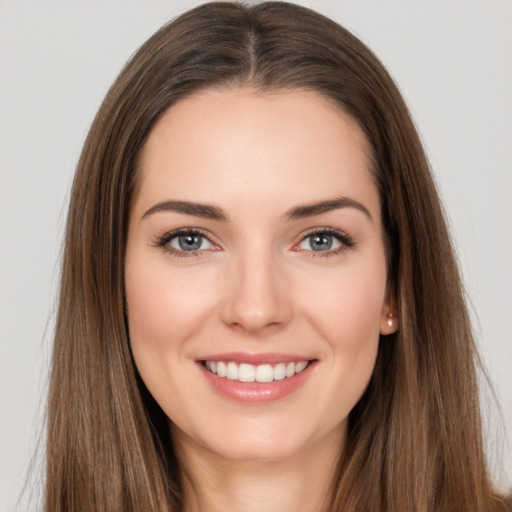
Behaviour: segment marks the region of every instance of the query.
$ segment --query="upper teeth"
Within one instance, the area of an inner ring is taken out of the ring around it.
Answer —
[[[275,365],[266,364],[258,365],[257,366],[245,363],[238,364],[234,362],[225,362],[205,361],[205,367],[211,372],[216,374],[220,377],[224,377],[233,380],[237,380],[241,382],[256,382],[265,383],[283,379],[294,375],[303,371],[309,365],[308,361],[285,363],[279,363]]]

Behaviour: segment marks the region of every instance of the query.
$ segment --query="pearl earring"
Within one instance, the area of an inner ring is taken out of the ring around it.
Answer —
[[[388,316],[388,318],[387,323],[389,327],[392,327],[393,325],[393,318],[392,318],[393,316],[391,312]]]

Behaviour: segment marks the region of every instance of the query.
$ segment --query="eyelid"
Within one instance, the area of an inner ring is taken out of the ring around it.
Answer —
[[[324,226],[307,229],[306,232],[302,233],[299,241],[293,245],[292,251],[311,253],[311,255],[315,257],[320,256],[328,256],[338,254],[355,246],[355,241],[350,235],[343,231],[329,226]],[[299,248],[300,244],[310,237],[317,234],[327,234],[333,236],[340,244],[340,246],[334,249],[330,249],[323,251],[314,251],[310,249],[305,249]]]
[[[161,248],[171,255],[182,257],[197,257],[207,251],[220,250],[220,246],[212,238],[211,234],[200,228],[192,227],[183,227],[168,231],[156,237],[153,242],[153,246]],[[213,246],[210,248],[191,251],[180,250],[180,249],[170,246],[169,242],[175,238],[186,234],[199,235],[205,238]]]
[[[220,244],[218,244],[210,233],[201,228],[191,227],[180,227],[166,232],[156,237],[152,245],[158,247],[175,256],[184,257],[197,257],[203,255],[205,252],[221,250]],[[355,246],[355,241],[349,234],[339,229],[329,226],[316,227],[311,228],[302,233],[298,242],[293,245],[292,251],[307,253],[314,257],[320,256],[328,256],[338,254]],[[212,247],[207,249],[202,249],[191,251],[181,250],[170,246],[169,242],[178,236],[187,234],[200,235],[209,241]],[[340,243],[339,247],[322,251],[314,251],[311,249],[303,249],[298,246],[307,239],[316,234],[327,234],[332,236]]]
[[[167,243],[169,247],[180,252],[185,252],[189,253],[212,249],[213,243],[205,236],[201,234],[188,232],[190,233],[179,234],[170,237]],[[190,236],[194,238],[195,241],[196,237],[200,241],[199,248],[194,250],[191,249],[189,250],[181,248],[181,242],[183,237],[190,237]],[[208,247],[202,248],[203,244],[209,245]]]

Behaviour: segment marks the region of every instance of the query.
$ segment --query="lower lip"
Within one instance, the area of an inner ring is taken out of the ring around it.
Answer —
[[[220,377],[206,369],[202,363],[198,363],[203,373],[210,384],[216,392],[230,399],[241,403],[254,404],[268,403],[284,398],[303,386],[311,374],[312,369],[315,365],[316,361],[311,361],[303,371],[291,377],[266,383],[257,383],[259,382],[245,383],[229,379],[224,377]]]

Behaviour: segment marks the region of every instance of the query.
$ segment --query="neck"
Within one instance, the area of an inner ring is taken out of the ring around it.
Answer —
[[[178,453],[183,473],[184,512],[224,512],[229,509],[239,512],[267,512],[272,509],[282,512],[327,512],[329,508],[330,486],[344,442],[333,438],[337,447],[332,443],[320,442],[299,453],[284,460],[228,460],[200,446],[188,437],[177,439]]]

